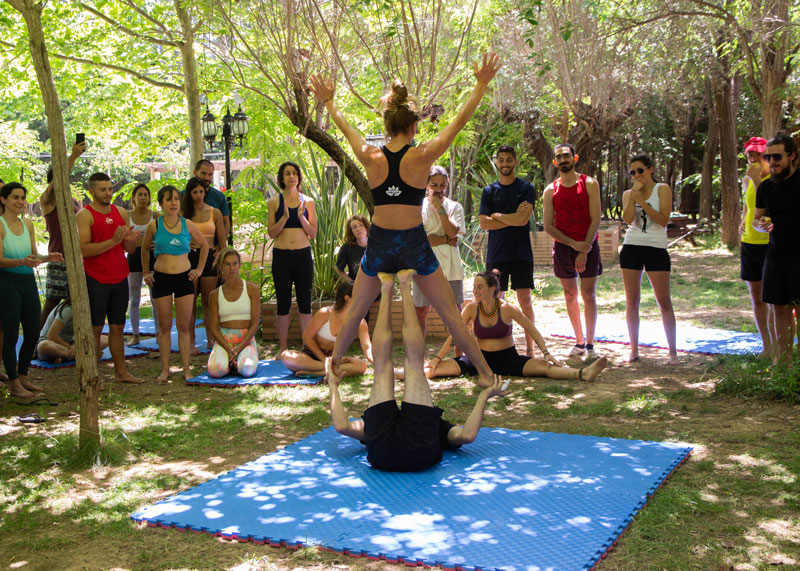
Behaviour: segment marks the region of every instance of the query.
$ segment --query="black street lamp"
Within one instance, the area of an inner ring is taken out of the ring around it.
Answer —
[[[238,146],[242,147],[244,137],[248,134],[249,130],[248,118],[239,105],[237,113],[232,116],[227,105],[225,115],[222,119],[222,133],[221,140],[224,147],[225,157],[225,174],[226,198],[231,216],[231,228],[228,239],[229,245],[233,245],[233,225],[231,187],[230,149],[237,144],[236,138],[238,137]],[[214,115],[207,108],[206,112],[202,118],[202,131],[205,139],[209,146],[213,148],[218,129]]]

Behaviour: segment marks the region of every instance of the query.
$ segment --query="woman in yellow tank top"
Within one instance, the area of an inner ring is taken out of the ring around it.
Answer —
[[[762,155],[766,149],[766,139],[759,137],[752,137],[745,145],[745,153],[748,163],[748,167],[742,182],[744,201],[742,219],[739,230],[741,235],[740,260],[740,278],[747,283],[756,324],[762,339],[763,354],[770,355],[776,337],[770,305],[762,301],[762,272],[769,241],[769,234],[756,231],[753,227],[756,189],[763,180],[769,177],[769,165],[763,160]]]
[[[208,243],[209,252],[205,267],[198,268],[200,245],[192,241],[189,258],[193,268],[198,270],[200,276],[195,282],[195,297],[200,293],[204,317],[208,314],[210,293],[217,287],[218,276],[214,264],[217,249],[225,246],[225,230],[222,215],[218,209],[207,204],[205,200],[207,189],[203,181],[195,176],[188,181],[182,196],[181,203],[182,215],[187,219],[192,221]],[[196,302],[193,306],[191,337],[192,354],[199,354],[195,344]],[[206,321],[205,325],[208,349],[213,347],[213,341]]]

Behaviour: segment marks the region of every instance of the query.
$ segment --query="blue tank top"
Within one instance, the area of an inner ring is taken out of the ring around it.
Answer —
[[[402,180],[399,173],[400,162],[410,147],[408,144],[396,152],[392,152],[385,147],[381,147],[388,163],[388,175],[384,182],[372,189],[373,202],[375,206],[394,204],[421,206],[426,195],[426,189],[413,188]]]
[[[186,219],[181,217],[181,233],[170,233],[164,226],[162,217],[156,218],[156,230],[153,239],[155,255],[165,254],[170,255],[179,255],[188,254],[190,250],[190,243],[191,237],[187,229]]]
[[[283,228],[302,228],[298,215],[299,206],[294,208],[288,208],[288,218]],[[280,194],[278,208],[276,215],[276,222],[282,218],[284,211],[284,198],[282,194]],[[306,209],[304,216],[308,221],[308,213]],[[305,199],[301,192],[300,196],[303,201]]]
[[[23,259],[32,254],[30,233],[26,224],[22,220],[23,230],[22,234],[18,236],[11,231],[4,217],[0,216],[5,232],[3,240],[3,256],[8,259]],[[0,268],[1,271],[18,274],[33,274],[33,268],[26,266],[18,266],[14,267]]]

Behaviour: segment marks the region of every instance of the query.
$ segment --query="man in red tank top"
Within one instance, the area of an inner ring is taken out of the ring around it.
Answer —
[[[76,218],[89,298],[92,324],[99,358],[100,354],[100,336],[107,317],[109,325],[109,347],[114,365],[115,381],[134,383],[144,382],[127,371],[124,358],[124,341],[123,332],[128,302],[128,266],[125,253],[135,250],[138,233],[130,227],[128,211],[112,205],[113,185],[106,173],[94,173],[89,179],[89,191],[92,197],[92,203],[78,212]]]
[[[553,252],[554,274],[560,279],[564,292],[568,315],[576,337],[576,343],[569,356],[580,356],[588,352],[591,357],[594,353],[594,338],[597,315],[596,297],[595,293],[597,276],[603,273],[597,236],[601,213],[601,202],[599,185],[595,179],[575,172],[575,165],[578,158],[571,144],[563,143],[556,146],[554,164],[559,170],[559,177],[545,189],[543,200],[543,212],[545,231],[554,238]],[[580,292],[584,303],[585,337],[583,333],[578,298],[578,277],[580,277]]]

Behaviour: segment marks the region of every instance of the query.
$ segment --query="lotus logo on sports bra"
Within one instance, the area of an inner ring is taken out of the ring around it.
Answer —
[[[180,246],[181,244],[180,240],[178,238],[174,238],[170,240],[170,245],[175,246]]]
[[[386,194],[393,197],[399,196],[402,192],[397,186],[391,186],[386,190]]]
[[[114,224],[114,220],[110,217],[106,217],[106,223],[110,225],[113,224]]]

